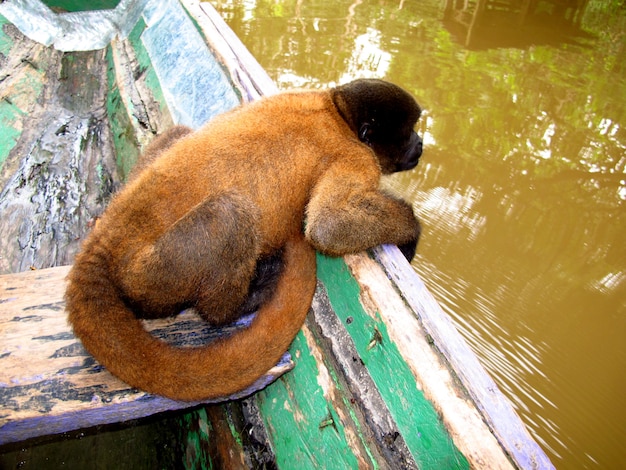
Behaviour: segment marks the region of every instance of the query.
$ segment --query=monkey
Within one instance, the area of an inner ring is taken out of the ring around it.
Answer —
[[[166,150],[170,148],[175,142],[194,131],[189,126],[179,125],[174,125],[158,136],[149,143],[132,168],[126,178],[126,183],[128,183],[134,179],[151,163]]]
[[[332,257],[359,252],[381,244],[396,244],[409,261],[414,255],[422,228],[410,204],[379,189],[381,175],[415,168],[422,153],[422,140],[414,130],[422,110],[411,94],[390,82],[373,79],[361,79],[324,90],[283,92],[235,108],[216,117],[195,132],[177,125],[153,141],[124,187],[116,195],[84,242],[69,274],[65,298],[69,323],[87,351],[112,373],[135,388],[177,400],[196,401],[225,397],[245,389],[277,363],[304,323],[316,286],[316,250]],[[175,315],[186,308],[193,308],[211,325],[227,325],[246,313],[257,312],[249,326],[205,346],[179,348],[155,338],[144,329],[138,318],[155,318]]]

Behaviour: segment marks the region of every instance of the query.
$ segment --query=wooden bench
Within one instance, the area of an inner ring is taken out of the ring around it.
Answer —
[[[0,276],[0,405],[0,445],[46,434],[55,434],[101,424],[121,422],[166,411],[194,407],[197,403],[179,402],[156,396],[131,388],[104,369],[86,352],[68,325],[64,307],[65,278],[70,267],[65,266]],[[146,328],[156,336],[174,344],[192,346],[206,343],[235,329],[211,329],[191,312],[184,312],[176,318],[144,321]],[[250,389],[255,391],[293,367],[293,363],[287,354],[280,365],[270,371],[268,377]],[[240,396],[250,395],[250,391],[244,391]]]

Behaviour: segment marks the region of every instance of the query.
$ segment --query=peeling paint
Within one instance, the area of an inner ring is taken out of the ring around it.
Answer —
[[[315,341],[310,330],[304,325],[302,332],[305,338],[311,354],[316,360],[318,372],[317,375],[317,383],[322,390],[325,398],[333,402],[336,398],[334,392],[334,385],[327,368],[324,363],[323,353],[318,346]]]

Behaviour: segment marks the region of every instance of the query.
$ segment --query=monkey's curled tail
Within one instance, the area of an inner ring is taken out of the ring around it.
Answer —
[[[286,350],[301,327],[309,310],[316,283],[315,252],[301,236],[287,243],[284,252],[285,264],[274,295],[270,301],[261,307],[251,325],[227,338],[216,341],[206,346],[194,348],[177,348],[153,337],[120,298],[118,290],[107,277],[107,268],[98,262],[97,254],[87,254],[79,259],[70,273],[66,297],[66,308],[75,333],[82,341],[86,349],[111,372],[132,386],[173,399],[191,401],[228,396],[244,389],[275,365]]]

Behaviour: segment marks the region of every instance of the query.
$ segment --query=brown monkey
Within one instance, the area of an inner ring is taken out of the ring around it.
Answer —
[[[413,257],[421,228],[409,205],[378,190],[380,175],[415,167],[423,146],[413,128],[422,111],[412,97],[397,86],[378,80],[359,80],[327,91],[281,93],[220,115],[194,134],[178,126],[149,146],[142,169],[112,201],[86,242],[71,271],[66,296],[69,321],[85,346],[107,369],[133,386],[175,399],[198,400],[230,395],[247,387],[276,363],[298,332],[309,309],[316,281],[314,248],[332,256],[355,252],[383,243],[397,243],[407,258]],[[200,348],[176,348],[152,337],[136,318],[168,316],[193,306],[206,321],[217,325],[231,322],[243,313],[259,309],[251,325],[232,336]]]
[[[154,139],[145,149],[142,154],[129,173],[127,179],[127,183],[134,179],[151,163],[166,150],[183,137],[194,131],[190,128],[182,125],[178,125],[172,127]]]

